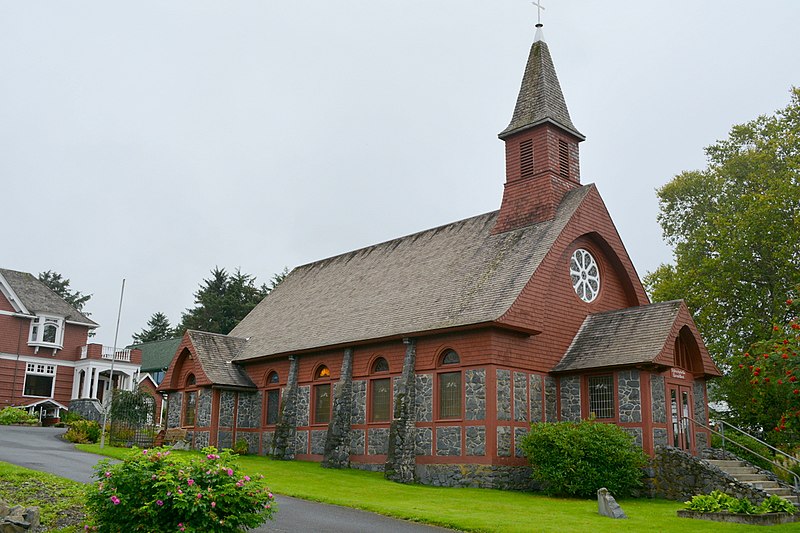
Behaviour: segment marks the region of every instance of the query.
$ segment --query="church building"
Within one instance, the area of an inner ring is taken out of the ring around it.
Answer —
[[[227,336],[190,330],[184,335],[159,390],[168,394],[168,428],[185,428],[192,447],[229,447],[243,439],[254,453],[322,462],[323,466],[382,470],[389,479],[438,485],[518,488],[528,486],[530,473],[518,443],[534,422],[591,419],[622,426],[649,455],[660,445],[671,445],[696,454],[710,442],[706,430],[693,422],[708,423],[706,380],[721,374],[711,360],[686,305],[681,301],[651,304],[597,188],[580,180],[579,145],[584,138],[571,119],[539,24],[510,124],[498,135],[505,145],[506,179],[501,209],[297,267]]]

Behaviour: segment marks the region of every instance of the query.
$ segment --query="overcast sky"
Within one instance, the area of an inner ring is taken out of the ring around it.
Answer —
[[[499,208],[504,182],[504,150],[497,136],[510,120],[534,30],[537,10],[526,0],[150,1],[0,1],[0,197],[4,218],[0,266],[35,273],[52,269],[71,279],[73,288],[93,295],[86,308],[101,326],[94,341],[112,345],[121,281],[127,279],[118,345],[124,345],[159,310],[176,323],[212,267],[239,268],[265,283],[274,272]],[[581,145],[582,182],[597,184],[641,277],[672,257],[658,227],[655,190],[678,173],[705,166],[704,147],[726,136],[730,127],[787,105],[790,86],[800,84],[800,4],[797,0],[672,2],[658,1],[544,0],[544,31],[574,124],[588,138]]]

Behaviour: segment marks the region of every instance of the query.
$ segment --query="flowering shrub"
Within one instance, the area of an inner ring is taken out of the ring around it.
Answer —
[[[95,421],[82,419],[77,419],[68,423],[69,428],[63,438],[69,441],[76,443],[95,443],[100,439],[101,431],[99,423]]]
[[[788,299],[786,303],[786,323],[773,326],[771,337],[753,345],[739,363],[739,369],[749,373],[749,382],[752,386],[752,394],[751,401],[753,409],[763,410],[766,405],[780,413],[780,419],[775,420],[774,432],[786,432],[786,441],[796,441],[800,436],[800,356],[800,322],[797,317],[800,313],[800,300]]]
[[[87,530],[110,533],[140,531],[151,533],[170,532],[237,532],[256,527],[271,518],[276,509],[273,496],[262,479],[253,479],[241,473],[230,452],[225,451],[218,453],[215,448],[205,448],[202,455],[177,456],[164,447],[150,450],[135,450],[123,463],[112,464],[107,460],[101,461],[95,468],[96,481],[88,490],[87,505],[97,524],[86,526]]]

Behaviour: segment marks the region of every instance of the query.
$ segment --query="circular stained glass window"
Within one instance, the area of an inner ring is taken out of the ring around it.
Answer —
[[[588,303],[596,299],[600,288],[600,278],[598,265],[593,256],[587,251],[583,249],[577,249],[573,254],[570,263],[570,274],[573,287],[579,298]]]

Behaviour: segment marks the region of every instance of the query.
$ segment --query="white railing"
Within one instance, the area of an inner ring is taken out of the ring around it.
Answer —
[[[113,347],[103,346],[101,354],[102,359],[114,360],[119,361],[130,362],[131,354],[130,349],[126,349],[118,350],[117,351],[115,356]]]

